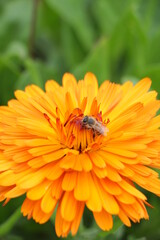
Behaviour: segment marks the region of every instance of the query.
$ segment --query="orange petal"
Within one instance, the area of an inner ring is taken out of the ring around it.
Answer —
[[[119,172],[121,176],[123,176],[127,177],[131,179],[132,178],[134,178],[135,174],[135,172],[131,169],[130,165],[129,167],[125,166],[125,168],[120,170]]]
[[[101,229],[105,231],[110,231],[108,230],[112,229],[113,225],[113,221],[112,216],[103,209],[101,212],[95,212],[93,213],[95,220],[97,224]]]
[[[61,205],[61,215],[65,220],[70,222],[71,220],[72,222],[75,217],[77,210],[77,200],[74,198],[73,193],[74,192],[65,192],[62,198]]]
[[[34,209],[35,202],[26,198],[23,203],[21,209],[22,214],[23,212],[23,216],[31,215],[32,213],[33,207]]]
[[[57,145],[40,146],[38,147],[30,148],[28,151],[29,153],[36,157],[37,156],[41,156],[45,154],[51,153],[51,152],[59,150],[61,146],[59,145],[61,144],[57,144]]]
[[[60,85],[56,82],[58,81],[52,80],[48,80],[45,85],[46,92],[54,91],[53,92],[54,94],[55,89],[59,89],[60,87]]]
[[[18,197],[24,194],[26,191],[25,189],[21,189],[17,186],[7,192],[5,195],[6,198],[13,198]]]
[[[157,130],[155,129],[160,128],[160,115],[157,116],[150,121],[148,129],[150,131]]]
[[[75,161],[73,167],[74,170],[78,171],[82,171],[82,164],[81,159],[78,154],[76,157],[75,155]]]
[[[119,85],[114,83],[112,83],[108,81],[104,81],[101,85],[99,89],[97,98],[99,103],[101,103],[100,107],[100,111],[101,109],[104,116],[105,115],[113,109],[117,104],[120,100],[122,96],[121,91],[121,89]],[[106,93],[107,91],[107,95]]]
[[[22,177],[17,181],[17,185],[24,189],[28,189],[33,187],[39,184],[44,180],[45,176],[47,173],[46,169],[40,169],[40,170],[35,172],[33,171],[30,173],[26,175],[25,176],[23,172],[23,177]]]
[[[109,194],[114,195],[120,195],[122,193],[122,189],[120,188],[118,184],[112,181],[107,178],[103,179],[101,179],[101,182],[103,187]]]
[[[75,235],[77,233],[79,225],[80,225],[80,223],[83,213],[85,205],[83,202],[78,202],[78,208],[77,206],[78,210],[74,219],[71,225],[71,229],[72,235]]]
[[[75,172],[66,172],[63,179],[62,185],[62,189],[66,191],[69,191],[73,190],[76,184],[77,180],[77,173]]]
[[[70,229],[70,225],[71,223],[64,220],[61,215],[61,210],[60,205],[59,205],[57,210],[55,222],[55,227],[56,233],[58,237],[63,236],[61,237],[66,237]]]
[[[94,74],[90,72],[89,72],[85,75],[84,79],[84,83],[85,81],[86,86],[92,86],[92,93],[93,97],[96,97],[98,92],[98,82]]]
[[[62,184],[63,176],[60,177],[60,178],[54,181],[53,180],[52,187],[52,197],[58,199],[60,199],[62,195],[63,191],[62,188]]]
[[[106,167],[106,164],[102,157],[97,153],[99,152],[94,151],[93,152],[89,152],[88,154],[90,158],[94,164],[95,165],[100,168],[102,168]]]
[[[72,113],[73,110],[78,107],[78,103],[76,98],[75,97],[74,95],[73,97],[74,91],[72,94],[67,91],[65,98],[65,100],[67,104],[66,103],[67,108],[66,111],[69,111],[67,112]]]
[[[107,177],[114,182],[118,182],[121,181],[122,178],[121,177],[117,171],[118,170],[116,170],[110,166],[109,165],[106,167],[108,172],[107,175]]]
[[[160,195],[160,179],[158,179],[154,177],[148,177],[148,180],[146,184],[142,183],[144,184],[138,184],[149,191],[154,193],[158,195]]]
[[[44,155],[43,157],[44,159],[47,163],[55,161],[65,156],[67,152],[67,149],[60,149],[58,150],[57,150],[49,154]]]
[[[122,187],[120,188],[122,188],[126,191],[132,195],[137,197],[143,200],[147,200],[146,199],[145,195],[138,190],[134,187],[132,186],[124,180],[123,180],[117,183]]]
[[[55,145],[59,144],[59,141],[55,139],[52,138],[52,140],[39,138],[33,138],[35,139],[30,139],[25,141],[26,145],[32,147],[45,146],[52,145],[56,144]]]
[[[41,205],[40,201],[36,201],[35,204],[34,208],[33,209],[33,219],[37,222],[41,224],[46,223],[44,222],[48,221],[51,216],[53,212],[46,213],[41,210],[41,206],[40,203]]]
[[[136,198],[132,195],[128,193],[127,192],[122,190],[122,193],[120,195],[116,196],[116,199],[121,202],[127,204],[133,204],[136,200]]]
[[[77,82],[75,77],[73,77],[75,76],[69,73],[65,73],[63,76],[62,80],[62,84],[66,90],[71,89],[69,88],[73,89],[74,92],[77,86]]]
[[[92,164],[90,159],[86,153],[82,153],[84,154],[80,154],[76,157],[80,160],[82,167],[83,170],[88,172],[89,171],[92,169]]]
[[[87,73],[84,78],[84,85],[82,91],[86,90],[86,94],[82,97],[86,97],[87,95],[88,99],[85,113],[87,114],[91,113],[90,112],[91,105],[93,100],[97,95],[98,91],[98,83],[96,77],[91,73]]]
[[[116,197],[114,197],[106,192],[103,188],[99,180],[94,177],[94,180],[100,196],[102,203],[103,207],[108,213],[113,214],[118,214],[119,212],[119,207],[115,198]]]
[[[151,79],[150,79],[146,77],[147,78],[144,78],[137,83],[134,87],[134,94],[136,94],[140,96],[141,96],[149,90],[151,85]]]
[[[46,165],[46,163],[43,158],[43,156],[41,156],[37,157],[31,158],[33,159],[27,162],[27,163],[30,167],[34,169],[39,168],[45,165]]]
[[[131,225],[131,223],[129,219],[123,210],[122,211],[121,207],[118,215],[121,220],[126,226],[130,227]]]
[[[107,168],[108,167],[104,168],[100,168],[93,165],[93,170],[96,175],[100,178],[104,178],[108,175]]]
[[[57,202],[58,201],[54,198],[52,196],[51,190],[53,189],[49,188],[44,195],[41,202],[41,208],[43,212],[48,213],[53,212],[54,208],[55,209]]]
[[[14,185],[16,181],[15,182],[16,178],[16,177],[12,170],[8,170],[6,171],[1,173],[0,176],[0,185],[3,186],[9,186]]]
[[[55,165],[54,163],[47,166],[48,168],[48,173],[46,177],[47,179],[52,180],[52,181],[57,179],[63,174],[64,170],[59,167],[59,160]]]
[[[137,153],[127,150],[123,149],[117,149],[109,147],[105,147],[106,154],[106,158],[104,159],[107,159],[107,152],[114,154],[116,154],[124,157],[135,158],[137,157]],[[122,162],[120,167],[118,164],[117,169],[119,166],[119,169],[122,168],[123,165]],[[115,167],[116,169],[116,165],[115,163]],[[108,162],[107,162],[108,164],[110,163]]]
[[[10,169],[15,166],[15,163],[12,161],[8,161],[0,159],[0,171],[3,172],[1,171],[5,171],[9,169]],[[5,158],[3,157],[2,157],[3,159]]]
[[[105,151],[101,150],[98,151],[99,154],[107,164],[111,165],[112,167],[118,169],[122,169],[124,168],[124,164],[119,161],[114,154],[111,154],[106,151],[108,151],[108,146],[107,148],[106,146]],[[113,153],[116,153],[116,150],[114,149]],[[111,150],[111,149],[109,150],[110,152]],[[121,149],[120,151],[122,151]]]
[[[70,230],[71,224],[72,223],[64,220],[62,222],[62,230],[63,232],[62,237],[67,237],[68,234]]]
[[[89,199],[90,195],[90,191],[89,180],[88,173],[84,172],[78,172],[77,181],[77,183],[74,190],[74,195],[77,200],[81,201],[85,201]]]
[[[90,190],[90,196],[86,203],[87,207],[92,211],[98,212],[102,210],[102,202],[99,195],[98,190],[95,183],[94,182],[94,181],[91,174],[89,175],[88,175]]]
[[[60,167],[64,169],[73,169],[74,164],[75,166],[76,156],[74,155],[65,155],[67,156],[63,157],[60,163]]]
[[[31,134],[38,135],[36,136],[42,137],[46,136],[50,137],[55,138],[55,132],[52,128],[42,121],[41,122],[39,118],[38,120],[32,119],[33,120],[29,119],[20,117],[16,120],[18,121],[18,125],[24,127],[25,129],[27,125],[27,131]]]
[[[30,189],[27,193],[27,198],[31,200],[39,200],[44,195],[48,188],[51,184],[51,182],[46,180],[44,181],[38,185]]]

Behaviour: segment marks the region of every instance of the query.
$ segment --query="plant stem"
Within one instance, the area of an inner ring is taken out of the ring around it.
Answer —
[[[0,225],[0,237],[4,236],[11,231],[11,230],[17,222],[22,215],[21,213],[20,206],[5,222]]]
[[[31,22],[30,29],[29,44],[29,56],[32,58],[34,58],[34,46],[35,42],[36,28],[37,15],[38,11],[38,5],[40,0],[33,0],[33,7]]]

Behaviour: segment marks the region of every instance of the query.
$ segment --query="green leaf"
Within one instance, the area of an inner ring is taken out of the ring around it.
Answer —
[[[30,74],[33,84],[34,83],[38,86],[43,87],[43,81],[40,74],[39,70],[36,64],[36,62],[31,59],[27,59],[25,63],[26,67],[26,68]]]
[[[33,84],[37,85],[38,86],[43,89],[44,89],[45,82],[48,80],[53,79],[60,83],[61,83],[61,79],[60,72],[59,74],[56,68],[55,70],[55,67],[49,64],[45,64],[44,62],[39,61],[35,61],[31,59],[27,59],[24,63],[26,68],[25,69],[21,74],[15,85],[15,89],[19,89],[24,90],[26,86]]]
[[[46,0],[45,1],[41,1],[39,6],[38,13],[37,30],[36,28],[38,37],[48,39],[46,40],[50,40],[50,38],[53,40],[59,41],[60,39],[60,35],[61,27],[60,29],[61,20],[58,14],[54,11],[53,6],[51,7]],[[47,47],[48,49],[48,46],[44,46]],[[45,36],[44,34],[45,31]],[[41,47],[43,47],[42,45]],[[53,42],[52,43],[53,45]]]
[[[0,104],[6,104],[9,99],[14,98],[14,86],[19,76],[19,71],[18,67],[11,58],[0,57],[0,77],[1,81],[0,94]]]
[[[107,36],[108,36],[113,32],[114,28],[122,16],[133,3],[133,1],[129,1],[123,0],[119,1],[115,0],[110,1],[108,0],[96,0],[92,6],[92,10],[95,17],[97,23],[101,31]]]
[[[27,59],[24,63],[26,68],[20,76],[16,84],[15,85],[15,89],[21,89],[23,90],[27,85],[34,84],[42,88],[43,88],[43,81],[41,77],[40,72],[37,66],[36,62],[31,59]]]
[[[158,0],[139,0],[141,1],[137,1],[137,15],[140,21],[146,24],[143,24],[143,26],[149,38],[153,36],[156,32],[158,28],[159,30],[160,25],[159,10],[160,5],[160,1]]]
[[[1,11],[1,16],[0,39],[1,39],[0,44],[0,48],[2,52],[14,39],[16,41],[22,39],[20,40],[26,41],[28,37],[28,33],[30,28],[30,22],[32,6],[32,1],[24,0],[23,1],[19,0],[15,0],[13,1],[6,1],[4,2],[8,2],[3,4],[2,13]]]
[[[4,238],[2,239],[5,240],[24,240],[24,238],[17,235],[10,234],[8,235]]]
[[[73,0],[59,0],[61,1],[53,0],[46,0],[46,1],[53,9],[53,10],[57,12],[63,21],[67,22],[74,30],[79,39],[83,45],[83,46],[85,50],[89,50],[91,45],[93,44],[94,37],[94,33],[93,28],[91,24],[91,22],[88,16],[88,14],[86,6],[86,0],[77,1]]]
[[[15,89],[20,89],[24,90],[24,89],[27,85],[34,84],[40,87],[43,87],[43,84],[39,70],[37,66],[36,62],[31,59],[27,59],[24,63],[26,68],[21,74],[15,85]]]
[[[110,44],[109,48],[110,50],[111,63],[112,79],[116,80],[117,79],[121,78],[124,74],[127,75],[138,75],[144,67],[146,63],[146,51],[147,39],[140,22],[135,14],[131,8],[121,19],[117,24],[113,32],[109,42]]]
[[[147,63],[150,64],[156,64],[157,62],[157,65],[160,61],[160,44],[159,46],[160,40],[160,30],[158,31],[154,34],[153,33],[152,37],[149,42],[148,46],[148,50]]]
[[[79,235],[80,239],[90,240],[94,240],[97,239],[98,233],[99,233],[99,229],[97,228],[93,228],[93,227],[89,229],[84,229],[83,232],[82,231]]]
[[[77,40],[75,35],[72,29],[69,25],[64,22],[62,22],[61,33],[61,44],[64,57],[66,64],[68,70],[69,67],[69,69],[73,68],[82,61],[85,55],[85,54]]]
[[[90,53],[83,62],[74,69],[72,71],[78,79],[83,79],[84,75],[88,72],[91,72],[95,74],[98,80],[99,84],[103,82],[105,79],[109,78],[110,74],[108,58],[108,43],[106,39],[104,38],[103,38],[95,45]]]
[[[25,59],[26,58],[28,54],[27,52],[27,48],[25,44],[24,44],[20,41],[12,41],[7,47],[7,48],[4,54],[8,57],[12,58],[15,57],[19,58],[21,61]]]
[[[28,71],[24,71],[20,76],[17,81],[14,87],[16,91],[17,90],[24,90],[27,85],[29,85],[34,84],[34,83],[31,78],[30,73]]]

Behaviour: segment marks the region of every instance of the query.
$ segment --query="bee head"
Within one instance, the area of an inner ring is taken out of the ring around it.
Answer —
[[[82,122],[83,124],[87,124],[88,123],[89,117],[87,115],[83,118]]]

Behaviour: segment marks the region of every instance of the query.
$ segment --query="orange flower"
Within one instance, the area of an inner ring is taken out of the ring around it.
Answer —
[[[63,86],[59,86],[55,81],[51,80],[46,83],[46,93],[38,87],[33,85],[26,87],[25,91],[15,91],[16,100],[9,101],[8,106],[0,106],[0,201],[7,200],[26,194],[26,198],[22,206],[23,215],[33,219],[41,224],[48,220],[57,206],[55,225],[57,235],[65,237],[70,231],[74,236],[78,229],[85,205],[93,214],[96,222],[100,228],[109,231],[113,225],[112,215],[117,215],[125,225],[130,226],[132,221],[139,222],[141,218],[149,219],[145,206],[147,199],[141,191],[136,189],[134,183],[160,196],[160,182],[157,172],[151,168],[160,168],[160,116],[155,117],[157,111],[160,107],[160,101],[156,100],[157,93],[153,91],[148,92],[151,82],[147,77],[134,86],[130,81],[120,85],[106,81],[98,88],[96,77],[91,73],[87,73],[83,79],[77,82],[73,75],[66,73],[63,78]]]

